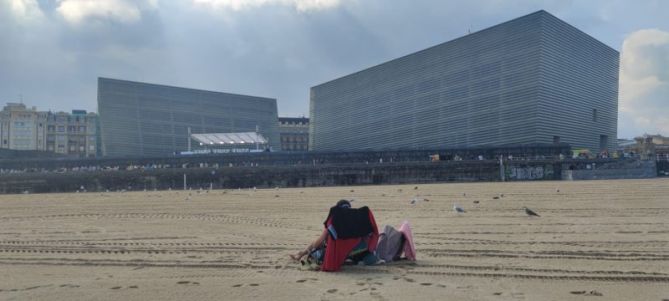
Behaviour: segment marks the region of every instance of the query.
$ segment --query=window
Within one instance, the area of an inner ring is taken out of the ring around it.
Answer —
[[[592,109],[592,118],[593,122],[597,122],[597,109]]]
[[[560,142],[560,136],[553,136],[553,143],[555,144],[559,144]]]
[[[608,141],[608,136],[606,135],[600,135],[600,151],[608,150],[607,149]]]

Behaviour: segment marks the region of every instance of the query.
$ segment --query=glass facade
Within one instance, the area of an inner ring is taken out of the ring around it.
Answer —
[[[618,52],[543,10],[483,30],[331,81],[311,88],[310,111],[310,150],[416,149],[536,143],[552,143],[556,140],[599,151],[603,136],[608,137],[605,144],[608,149],[614,149],[617,134]],[[597,118],[592,118],[593,109],[597,111]]]
[[[255,132],[258,126],[261,134],[269,140],[269,145],[278,150],[280,146],[277,124],[278,117],[276,99],[190,89],[103,78],[98,79],[98,105],[103,153],[106,156],[164,156],[188,149],[188,127],[194,133]]]

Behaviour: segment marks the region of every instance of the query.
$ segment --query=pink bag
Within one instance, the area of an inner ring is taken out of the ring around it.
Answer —
[[[412,232],[409,224],[408,221],[404,221],[399,228],[398,231],[402,233],[405,239],[405,241],[403,249],[405,257],[409,260],[415,261],[416,259],[416,253],[412,235]]]

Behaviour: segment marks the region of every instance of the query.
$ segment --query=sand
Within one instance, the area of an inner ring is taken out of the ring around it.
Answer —
[[[234,300],[643,300],[669,300],[669,178],[648,180],[488,183],[243,190],[128,192],[22,195],[0,195],[0,300],[48,299],[53,300],[183,300],[213,299]],[[353,205],[371,207],[379,225],[398,225],[404,220],[411,221],[416,241],[418,261],[364,267],[346,266],[338,273],[310,272],[288,259],[288,254],[301,249],[319,234],[328,208],[340,198],[354,198]],[[541,214],[540,219],[525,216],[523,205]],[[452,211],[453,202],[462,206],[468,211],[460,216]],[[429,200],[409,204],[415,196]]]

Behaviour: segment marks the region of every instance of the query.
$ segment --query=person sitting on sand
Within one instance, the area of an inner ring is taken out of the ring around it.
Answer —
[[[324,223],[324,228],[320,236],[308,245],[306,249],[290,255],[293,260],[300,261],[307,255],[307,261],[313,260],[320,264],[323,271],[335,271],[339,269],[342,263],[348,259],[356,263],[361,262],[365,264],[374,264],[380,261],[374,252],[378,241],[378,230],[373,215],[368,207],[352,208],[350,202],[346,200],[340,200],[330,211]]]

